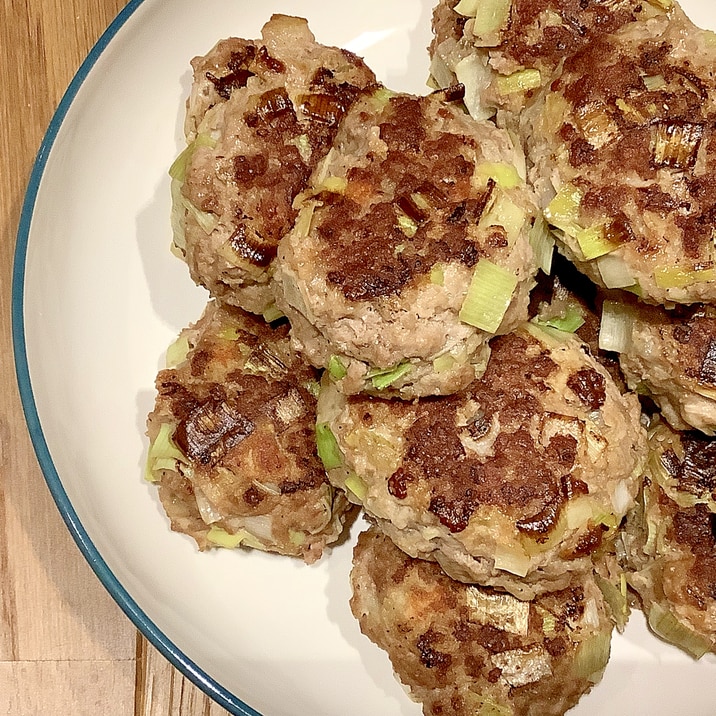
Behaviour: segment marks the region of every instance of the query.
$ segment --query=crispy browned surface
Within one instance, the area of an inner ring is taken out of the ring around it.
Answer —
[[[525,618],[501,621],[476,610],[473,604],[500,598],[497,592],[450,580],[436,564],[410,558],[399,550],[374,527],[360,535],[354,553],[352,610],[366,635],[387,652],[399,679],[410,687],[414,699],[424,702],[424,714],[431,716],[466,716],[478,713],[481,701],[511,708],[515,716],[552,716],[565,713],[592,686],[588,680],[571,670],[580,641],[597,633],[609,634],[611,628],[601,603],[601,597],[587,581],[576,580],[567,588],[543,595],[533,602],[518,604],[516,610]],[[510,669],[512,659],[535,660],[519,675]],[[590,627],[583,621],[588,601],[590,611],[598,622]],[[508,604],[515,605],[515,598],[503,595]]]
[[[156,380],[157,398],[154,412],[149,416],[149,434],[153,439],[163,422],[172,425],[172,440],[187,459],[172,469],[163,470],[159,479],[160,495],[175,529],[190,533],[202,548],[211,546],[206,534],[212,525],[232,533],[260,522],[266,548],[310,559],[320,555],[321,547],[333,529],[331,509],[334,498],[315,448],[315,397],[308,389],[317,374],[290,352],[287,325],[273,328],[261,320],[232,308],[211,304],[201,321],[186,334],[192,347],[186,360],[177,367],[160,371]],[[209,525],[202,521],[195,497],[200,492],[216,512],[216,520]],[[340,515],[345,504],[340,498],[334,506]]]
[[[304,20],[274,15],[263,31],[263,40],[226,39],[220,42],[210,53],[193,61],[194,81],[187,119],[188,139],[196,133],[220,137],[216,147],[199,146],[191,157],[182,191],[185,198],[200,210],[214,216],[218,224],[209,234],[188,214],[186,220],[186,258],[193,278],[225,301],[260,313],[270,301],[269,293],[241,289],[268,283],[279,240],[293,225],[297,212],[292,206],[294,198],[305,187],[311,171],[329,150],[343,114],[375,77],[362,60],[350,52],[316,43]]]
[[[386,145],[387,153],[384,158],[375,157],[366,167],[354,167],[347,173],[348,195],[329,195],[316,233],[322,240],[321,253],[329,282],[339,286],[348,300],[361,301],[397,293],[417,276],[427,274],[439,262],[458,261],[471,268],[483,254],[492,254],[490,243],[499,242],[506,246],[506,236],[495,227],[493,232],[482,237],[484,248],[468,234],[468,226],[479,222],[491,194],[491,186],[483,191],[475,191],[471,184],[478,144],[475,136],[457,133],[458,123],[440,129],[427,109],[437,100],[400,95],[390,99],[383,111],[368,120],[378,128],[380,138]],[[405,217],[416,224],[416,233],[408,238],[397,222]],[[429,209],[418,206],[411,195],[420,194],[429,205]],[[444,116],[449,119],[450,113],[446,107]],[[383,191],[388,183],[393,191]]]

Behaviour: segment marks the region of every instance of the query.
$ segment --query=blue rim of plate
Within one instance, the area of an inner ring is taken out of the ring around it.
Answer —
[[[103,559],[80,520],[65,490],[54,464],[44,436],[32,389],[25,340],[24,305],[25,272],[30,229],[40,184],[53,146],[67,113],[79,90],[101,55],[115,36],[144,0],[130,0],[104,32],[90,51],[65,92],[51,120],[40,147],[30,176],[22,208],[16,240],[12,280],[12,334],[16,375],[25,418],[33,446],[46,482],[64,522],[85,558],[101,582],[125,614],[160,653],[192,682],[221,706],[237,716],[262,716],[235,696],[211,677],[177,647],[150,619],[128,593]]]

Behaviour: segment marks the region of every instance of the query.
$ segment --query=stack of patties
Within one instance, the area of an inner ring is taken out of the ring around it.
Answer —
[[[618,358],[627,386],[641,395],[650,420],[650,461],[639,505],[627,521],[619,553],[637,573],[629,576],[655,632],[698,656],[714,647],[714,597],[716,590],[713,504],[703,497],[713,479],[713,436],[716,431],[716,199],[714,190],[716,82],[713,71],[716,49],[712,33],[695,27],[673,0],[634,3],[562,2],[556,3],[505,2],[502,13],[491,12],[500,4],[480,0],[441,3],[434,14],[433,77],[439,83],[452,83],[456,74],[469,72],[473,114],[497,112],[497,121],[515,129],[524,143],[530,180],[561,252],[597,287],[601,327],[599,346]],[[552,39],[564,38],[562,57],[555,63]]]
[[[188,146],[169,172],[173,178],[175,251],[187,261],[192,279],[207,288],[214,297],[256,313],[272,312],[273,297],[270,284],[278,241],[293,225],[297,213],[291,204],[298,193],[304,189],[311,171],[329,150],[342,115],[376,78],[362,60],[350,52],[317,44],[305,20],[276,14],[263,28],[260,42],[233,38],[221,41],[205,56],[193,59],[194,80],[187,108],[185,130]]]

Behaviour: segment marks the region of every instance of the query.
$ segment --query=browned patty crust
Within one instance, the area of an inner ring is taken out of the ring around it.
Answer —
[[[187,355],[174,367],[160,371],[156,380],[157,395],[155,407],[147,420],[151,443],[147,475],[158,484],[160,497],[175,530],[191,535],[201,548],[242,545],[303,557],[307,562],[319,558],[324,546],[338,538],[348,504],[332,490],[316,452],[314,434],[316,373],[291,354],[286,325],[275,328],[241,310],[210,302],[201,321],[181,334],[179,341]]]
[[[616,307],[631,324],[630,336],[618,358],[630,387],[649,394],[658,405],[663,415],[675,428],[683,430],[695,428],[711,435],[716,434],[716,307],[700,304],[676,307],[670,310],[630,301]]]
[[[628,580],[638,593],[652,629],[660,636],[697,657],[708,651],[716,653],[716,513],[716,444],[713,439],[694,432],[677,433],[658,421],[650,431],[650,460],[639,508],[630,516],[626,530],[632,572]]]
[[[425,716],[473,716],[479,713],[497,713],[515,716],[561,716],[599,681],[609,654],[611,628],[601,595],[590,577],[575,579],[562,590],[545,594],[532,602],[521,602],[509,595],[450,580],[436,564],[411,558],[395,547],[375,526],[359,536],[354,552],[351,607],[365,635],[388,653],[397,676],[409,688],[412,698],[422,703]],[[595,659],[587,668],[586,653]]]
[[[552,186],[559,195],[546,209],[548,220],[558,228],[567,254],[593,281],[608,288],[629,287],[649,303],[713,301],[716,296],[716,274],[712,234],[716,212],[716,192],[712,178],[716,164],[716,137],[713,130],[716,113],[716,81],[712,69],[715,52],[707,33],[694,27],[675,5],[669,14],[643,23],[631,23],[615,34],[595,36],[591,44],[565,61],[563,72],[535,108],[523,116],[523,131],[534,167],[532,178],[550,198]]]
[[[292,226],[298,212],[291,206],[297,194],[304,189],[312,169],[329,150],[342,116],[364,89],[376,82],[373,74],[361,59],[347,51],[317,44],[304,19],[275,15],[263,28],[262,40],[226,39],[205,56],[193,59],[194,85],[188,105],[187,138],[191,142],[182,194],[186,207],[184,244],[179,247],[189,266],[193,279],[223,300],[256,312],[263,312],[272,302],[268,289],[278,242]]]
[[[454,579],[500,586],[520,595],[530,595],[569,581],[569,572],[591,569],[590,556],[613,537],[617,525],[630,506],[638,488],[639,469],[645,456],[645,437],[635,396],[622,396],[605,370],[583,352],[583,343],[566,334],[549,347],[527,330],[494,339],[492,355],[485,375],[458,394],[403,403],[355,395],[342,402],[325,382],[319,399],[318,420],[333,430],[346,463],[328,472],[333,483],[350,490],[395,542],[411,555],[437,560]]]
[[[537,88],[548,84],[558,75],[564,61],[586,47],[598,36],[610,33],[629,23],[644,19],[655,12],[655,8],[640,0],[622,0],[608,3],[598,0],[512,0],[502,25],[483,36],[475,32],[475,14],[480,14],[487,3],[478,2],[472,11],[463,6],[456,12],[457,0],[441,0],[433,12],[433,40],[430,47],[432,79],[438,85],[450,84],[457,78],[468,86],[475,83],[478,87],[477,107],[468,101],[468,106],[473,114],[483,112],[488,114],[498,109],[516,112],[533,99]],[[519,73],[538,72],[526,85],[521,85]],[[469,58],[477,58],[480,62],[471,62]]]

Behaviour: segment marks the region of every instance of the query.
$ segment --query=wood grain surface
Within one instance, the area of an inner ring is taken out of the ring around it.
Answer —
[[[99,583],[70,537],[44,483],[26,429],[16,385],[11,342],[11,276],[15,239],[23,196],[34,158],[55,108],[87,52],[124,5],[121,0],[3,0],[0,15],[0,297],[0,375],[2,379],[0,433],[0,716],[221,716],[227,713],[194,687],[142,638]]]

